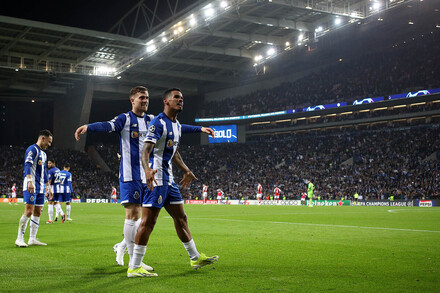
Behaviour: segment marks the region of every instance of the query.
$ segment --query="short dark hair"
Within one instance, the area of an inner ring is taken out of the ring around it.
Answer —
[[[70,168],[70,164],[68,163],[64,163],[64,168]]]
[[[38,136],[38,137],[43,136],[48,137],[52,136],[53,137],[52,133],[48,130],[46,129],[44,130],[40,130]]]
[[[179,88],[169,88],[171,89],[167,89],[162,95],[162,99],[164,99],[168,98],[168,95],[173,91],[177,91],[181,92],[181,89]]]
[[[55,165],[55,162],[56,164],[55,159],[51,158],[47,160],[49,162],[50,161],[54,163]]]
[[[142,86],[137,86],[135,87],[131,89],[130,88],[129,96],[130,98],[134,96],[137,93],[142,92],[146,92],[149,90],[146,87]]]

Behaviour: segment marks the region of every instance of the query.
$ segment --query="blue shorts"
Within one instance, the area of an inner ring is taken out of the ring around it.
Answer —
[[[144,196],[142,207],[152,207],[161,208],[164,206],[171,204],[183,204],[184,202],[181,195],[177,184],[173,183],[172,185],[156,186],[151,192],[147,192]]]
[[[31,194],[27,191],[23,191],[24,203],[27,204],[38,206],[44,206],[44,194]]]
[[[63,193],[54,193],[53,196],[53,201],[56,202],[63,202],[64,200],[64,198]]]
[[[131,203],[136,204],[141,204],[142,202],[143,194],[147,192],[148,190],[147,185],[141,182],[143,181],[140,180],[132,180],[134,181],[122,182],[120,180],[120,196],[121,204]]]
[[[63,193],[63,202],[71,202],[71,193]]]

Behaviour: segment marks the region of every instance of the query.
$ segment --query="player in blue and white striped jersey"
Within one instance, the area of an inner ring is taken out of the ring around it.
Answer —
[[[19,247],[26,247],[29,245],[48,245],[36,239],[36,235],[38,231],[41,212],[41,210],[44,205],[44,196],[46,188],[48,189],[50,196],[52,196],[52,192],[49,187],[47,171],[47,156],[44,150],[51,146],[53,140],[53,136],[49,130],[43,130],[39,132],[38,139],[36,143],[27,148],[25,155],[23,192],[25,207],[24,214],[20,217],[17,239],[14,244]],[[24,240],[24,236],[29,220],[31,220],[29,241],[27,245]]]
[[[60,188],[59,197],[56,201],[60,203],[65,202],[66,204],[66,214],[67,218],[65,217],[64,216],[61,207],[61,203],[59,207],[63,222],[66,220],[69,221],[73,221],[70,217],[71,211],[71,204],[70,206],[71,198],[71,193],[73,192],[72,181],[72,176],[70,172],[70,164],[68,163],[64,163],[63,169],[60,173]]]
[[[142,220],[137,233],[131,261],[127,273],[127,277],[154,277],[158,274],[149,272],[142,267],[141,263],[146,252],[146,247],[162,207],[164,207],[173,219],[177,234],[189,254],[191,266],[195,269],[211,264],[218,260],[218,256],[209,257],[197,251],[195,243],[191,235],[183,205],[183,200],[173,174],[173,164],[177,165],[185,174],[180,182],[185,189],[192,181],[197,179],[183,161],[178,151],[181,137],[181,126],[177,119],[177,114],[183,110],[183,96],[180,89],[173,88],[163,92],[164,112],[155,117],[150,123],[141,158],[145,173],[146,181],[148,188],[143,197]]]
[[[120,140],[120,173],[119,177],[121,202],[124,206],[126,214],[124,228],[124,240],[114,247],[117,254],[116,259],[119,265],[123,265],[123,255],[126,247],[131,258],[136,232],[139,225],[139,221],[142,196],[145,192],[146,188],[145,174],[141,162],[141,153],[147,132],[147,127],[149,123],[154,117],[154,115],[146,114],[149,104],[149,96],[148,89],[142,86],[138,86],[131,89],[129,95],[132,106],[132,110],[126,113],[122,113],[110,121],[106,122],[98,122],[82,126],[77,129],[75,133],[75,137],[78,141],[81,135],[88,131],[95,132],[115,132],[119,134]],[[214,135],[213,130],[206,127],[182,125],[182,131],[186,133],[197,132],[202,132]]]
[[[49,159],[48,162],[48,179],[49,183],[52,193],[52,197],[48,196],[48,218],[49,218],[46,224],[52,224],[53,222],[53,211],[54,203],[57,197],[57,193],[59,192],[59,181],[60,169],[56,167],[56,164],[54,159]]]

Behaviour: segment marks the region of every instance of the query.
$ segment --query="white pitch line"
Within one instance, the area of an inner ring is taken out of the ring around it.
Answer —
[[[328,227],[345,228],[350,228],[380,230],[404,231],[413,232],[439,233],[440,231],[430,230],[407,229],[401,228],[374,227],[360,226],[341,225],[323,224],[306,223],[288,222],[266,221],[262,221],[240,220],[229,219],[211,218],[197,218],[191,217],[191,219],[196,220],[209,220],[224,221],[239,222],[258,223],[281,224],[297,225],[314,226]]]

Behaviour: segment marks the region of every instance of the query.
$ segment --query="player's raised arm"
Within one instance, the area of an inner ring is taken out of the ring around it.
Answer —
[[[146,183],[149,190],[153,190],[153,181],[156,185],[158,184],[154,176],[157,171],[158,170],[154,170],[149,167],[149,156],[155,145],[154,143],[150,142],[145,142],[143,148],[141,158],[146,177]]]
[[[182,127],[181,128],[182,133],[196,133],[200,132],[205,133],[212,136],[212,138],[215,138],[214,130],[210,128],[207,127],[195,126],[185,124],[181,124]]]
[[[84,125],[78,128],[75,132],[75,139],[78,141],[80,138],[80,136],[88,131],[95,132],[119,132],[123,129],[126,119],[127,119],[125,114],[123,113],[109,121],[103,122],[97,122],[89,124]]]
[[[177,149],[173,157],[173,163],[178,165],[179,167],[184,173],[183,179],[178,183],[181,184],[182,188],[187,188],[193,180],[199,180],[196,177],[190,170],[183,161]]]

